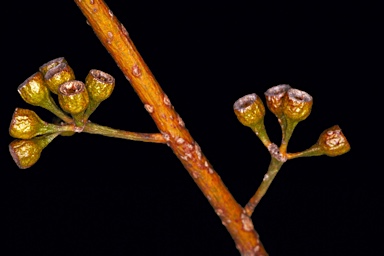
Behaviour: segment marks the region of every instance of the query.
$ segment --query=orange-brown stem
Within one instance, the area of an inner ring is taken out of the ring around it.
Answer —
[[[174,109],[168,97],[163,91],[135,47],[123,25],[117,19],[102,0],[74,0],[98,37],[129,81],[143,103],[145,108],[153,119],[164,138],[197,184],[219,216],[234,240],[238,249],[242,255],[250,255],[263,256],[267,254],[259,240],[251,220],[242,208],[233,197],[224,184],[219,176],[213,169],[208,160],[203,154],[200,148],[186,129],[183,121]]]

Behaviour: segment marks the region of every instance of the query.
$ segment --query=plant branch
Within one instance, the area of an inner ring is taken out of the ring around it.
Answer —
[[[284,162],[277,160],[276,158],[272,156],[270,164],[267,172],[264,176],[263,180],[261,184],[254,195],[249,201],[245,207],[246,215],[251,216],[255,208],[258,204],[267,191],[272,182],[280,169]]]
[[[219,216],[234,240],[238,249],[242,255],[252,256],[250,255],[262,256],[267,255],[253,226],[252,221],[230,193],[203,153],[186,128],[184,122],[175,110],[167,96],[163,91],[135,47],[123,25],[117,19],[102,0],[74,0],[81,10],[101,42],[108,51],[131,84],[143,103],[145,108],[152,118],[165,139],[175,154],[182,163],[206,197]]]

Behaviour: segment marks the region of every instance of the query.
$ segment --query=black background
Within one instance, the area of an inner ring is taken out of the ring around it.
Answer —
[[[372,129],[377,123],[376,119],[366,118],[381,98],[371,78],[379,69],[375,66],[378,16],[374,14],[374,6],[307,4],[251,4],[246,1],[208,3],[203,1],[175,2],[107,1],[112,11],[125,26],[136,46],[205,154],[239,203],[244,206],[256,190],[269,164],[269,155],[255,135],[237,121],[231,106],[239,97],[254,92],[261,96],[269,87],[283,83],[308,92],[315,98],[311,116],[296,128],[289,147],[291,153],[311,147],[323,130],[338,123],[353,148],[348,154],[333,158],[324,156],[290,161],[285,164],[252,217],[254,224],[267,251],[272,255],[377,255],[377,244],[383,222],[377,218],[383,199],[382,193],[375,183],[380,180],[378,159],[365,157],[372,149],[368,143],[378,137]],[[3,255],[238,255],[233,241],[205,198],[169,148],[163,145],[127,141],[86,134],[57,138],[45,149],[39,161],[31,169],[19,170],[8,153],[8,145],[12,140],[7,131],[15,107],[33,109],[44,121],[52,121],[52,113],[27,104],[17,94],[17,86],[47,61],[62,56],[67,59],[79,80],[83,80],[90,69],[97,68],[116,77],[116,88],[110,99],[104,102],[92,116],[93,122],[125,130],[144,132],[157,132],[156,127],[128,82],[96,37],[73,1],[27,1],[8,5],[2,18],[3,65],[1,102],[1,206]],[[280,142],[280,131],[276,118],[268,111],[265,121],[271,140]]]

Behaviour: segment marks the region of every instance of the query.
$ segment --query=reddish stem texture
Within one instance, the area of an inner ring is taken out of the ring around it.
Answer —
[[[123,25],[117,19],[112,12],[102,0],[74,0],[101,42],[108,51],[127,78],[143,103],[144,107],[153,119],[167,143],[184,166],[210,203],[235,241],[236,246],[242,255],[266,256],[267,254],[262,245],[255,230],[251,219],[233,197],[200,149],[186,128],[184,122],[175,110],[168,97],[163,91],[135,47]]]

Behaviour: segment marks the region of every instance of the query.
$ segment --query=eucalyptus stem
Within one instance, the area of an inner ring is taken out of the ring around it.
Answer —
[[[97,108],[100,104],[102,102],[96,102],[92,100],[90,100],[89,105],[86,111],[85,112],[83,117],[84,121],[87,121],[90,116]]]
[[[304,151],[295,153],[287,153],[286,156],[288,160],[291,159],[293,159],[301,157],[306,157],[319,156],[324,154],[324,152],[318,147],[312,147]]]
[[[134,45],[127,31],[114,14],[102,0],[82,1],[74,0],[84,15],[100,41],[108,51],[132,86],[144,105],[144,107],[150,115],[167,143],[198,186],[216,212],[234,240],[236,247],[242,255],[263,256],[268,255],[260,241],[251,219],[245,214],[244,210],[234,198],[213,168],[185,126],[185,124],[156,80]],[[85,129],[89,128],[87,124]]]
[[[258,204],[267,191],[275,177],[280,169],[284,162],[278,160],[274,157],[272,155],[270,164],[267,172],[264,176],[263,180],[261,184],[254,195],[249,201],[245,207],[246,215],[251,216],[255,208]]]
[[[266,148],[268,148],[271,144],[271,142],[265,129],[264,122],[264,120],[262,120],[254,126],[253,125],[252,129],[254,132],[258,137]]]
[[[74,122],[72,118],[66,115],[56,104],[53,100],[52,101],[48,101],[43,103],[42,107],[48,110],[59,118],[64,121],[64,122],[69,124]]]
[[[280,147],[280,152],[284,154],[286,153],[289,141],[292,135],[294,130],[298,123],[299,122],[288,119],[285,118],[282,120],[283,124],[281,125],[283,133],[281,146]]]
[[[83,132],[89,133],[92,134],[97,134],[105,136],[124,139],[138,141],[146,142],[161,143],[166,143],[166,141],[160,133],[140,133],[121,130],[111,128],[106,126],[102,126],[94,123],[88,122],[85,126]]]

